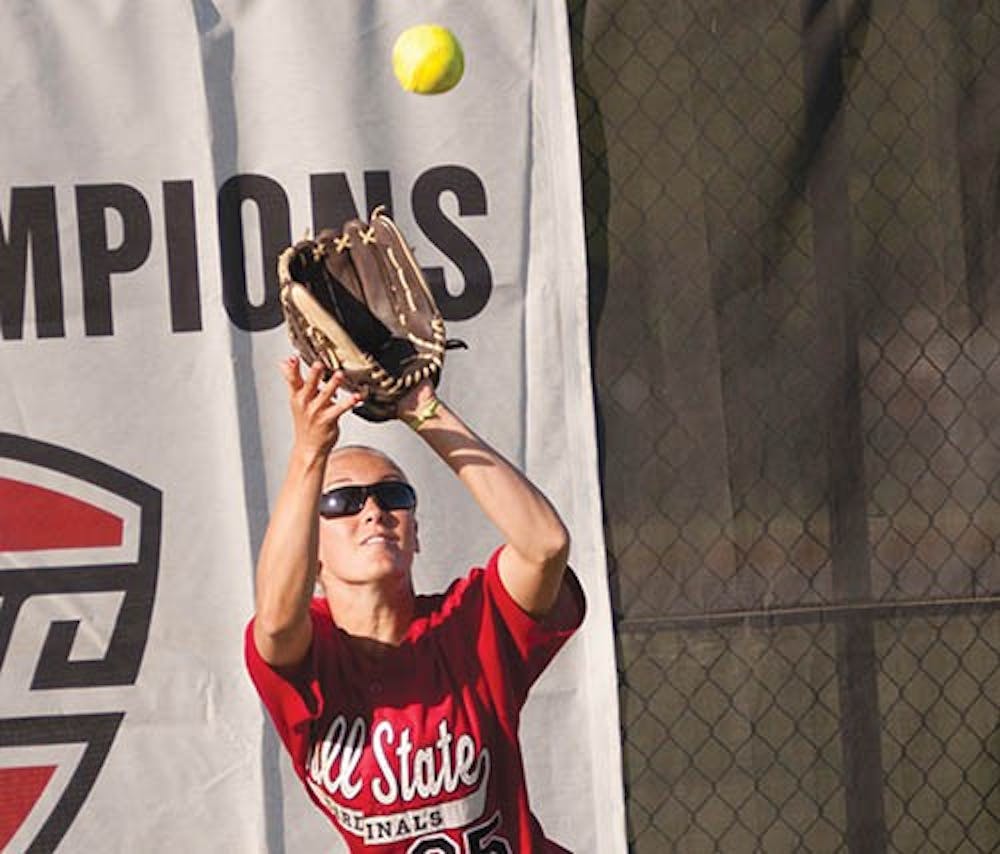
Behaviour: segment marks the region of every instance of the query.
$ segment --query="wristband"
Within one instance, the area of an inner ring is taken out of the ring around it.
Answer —
[[[439,399],[435,397],[429,400],[424,404],[411,416],[401,416],[407,425],[415,431],[419,431],[426,422],[434,418],[440,405]]]

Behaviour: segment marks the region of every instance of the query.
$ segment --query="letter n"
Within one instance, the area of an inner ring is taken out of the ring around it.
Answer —
[[[61,337],[65,334],[60,255],[54,187],[50,186],[12,188],[8,229],[0,216],[0,333],[4,339],[21,339],[23,334],[27,273],[28,247],[30,244],[37,332],[38,338]]]

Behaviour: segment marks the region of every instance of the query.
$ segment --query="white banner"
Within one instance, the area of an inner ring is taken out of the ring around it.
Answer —
[[[521,725],[532,805],[549,837],[575,852],[625,852],[615,667],[602,534],[588,351],[586,275],[574,102],[565,5],[559,0],[511,0],[498,4],[372,0],[199,0],[172,2],[17,0],[0,5],[0,104],[6,127],[0,138],[0,849],[6,851],[341,851],[338,832],[312,805],[276,741],[243,666],[242,635],[252,611],[252,568],[292,438],[279,364],[290,349],[277,304],[274,256],[295,237],[387,204],[434,283],[444,283],[448,333],[471,347],[449,355],[439,393],[481,434],[527,472],[556,503],[573,534],[572,562],[589,597],[587,621],[534,688]],[[353,417],[346,438],[381,446],[401,461],[419,490],[422,551],[414,570],[419,593],[438,589],[489,557],[499,535],[475,510],[450,472],[399,424],[373,425]],[[447,94],[420,97],[400,89],[389,61],[397,34],[421,22],[445,25],[461,40],[467,66],[461,83]]]

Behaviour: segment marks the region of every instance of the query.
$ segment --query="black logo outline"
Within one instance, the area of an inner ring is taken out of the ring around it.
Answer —
[[[156,592],[161,534],[162,493],[154,487],[109,465],[63,447],[0,431],[0,456],[63,473],[126,499],[139,507],[138,553],[134,563],[0,570],[0,664],[2,668],[22,605],[33,595],[108,592],[125,592],[105,653],[98,659],[71,659],[70,654],[81,622],[77,620],[54,621],[49,626],[32,679],[31,691],[135,684],[148,640]],[[108,755],[125,712],[0,719],[0,747],[85,743],[85,751],[67,786],[27,850],[27,854],[54,850],[73,822],[87,798]]]

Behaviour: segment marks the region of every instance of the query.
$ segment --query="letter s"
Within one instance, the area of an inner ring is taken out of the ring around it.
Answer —
[[[469,169],[455,165],[431,168],[417,179],[412,192],[412,206],[416,222],[430,241],[458,266],[464,278],[464,289],[460,295],[454,297],[446,289],[443,269],[439,267],[424,268],[424,273],[445,320],[452,321],[469,319],[483,310],[489,299],[492,289],[492,275],[488,262],[474,242],[445,215],[439,204],[443,192],[452,192],[458,200],[459,212],[462,216],[481,216],[488,212],[485,189],[478,175]]]
[[[383,747],[383,736],[390,745],[394,740],[394,734],[391,724],[387,721],[382,721],[373,729],[372,745],[377,764],[382,773],[382,777],[374,779],[372,783],[372,792],[375,798],[383,805],[388,805],[396,801],[398,794],[398,785],[390,764]]]

